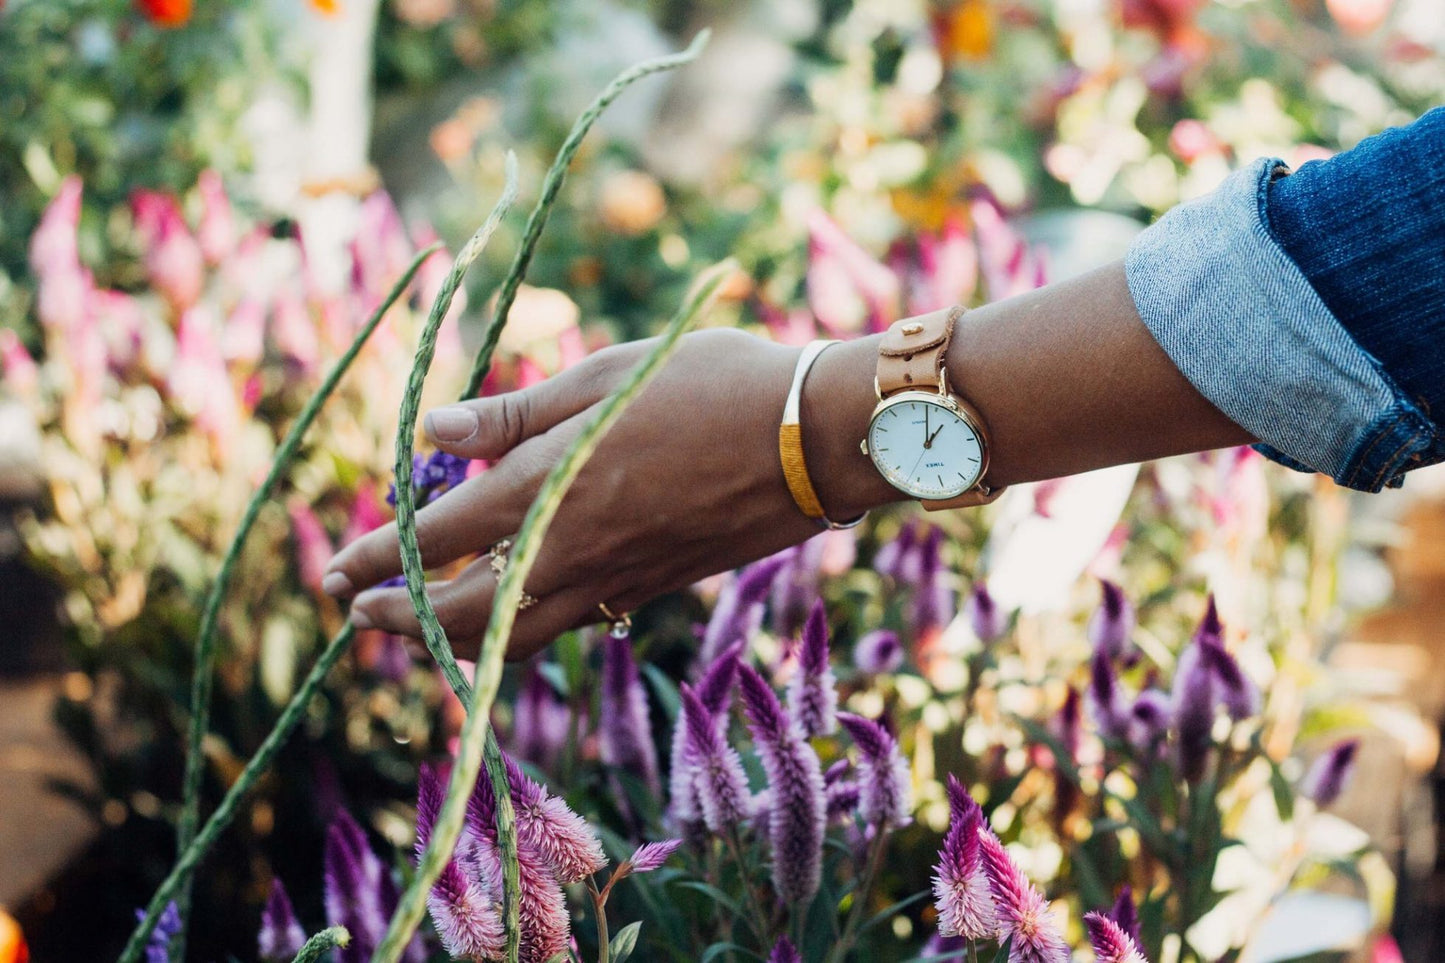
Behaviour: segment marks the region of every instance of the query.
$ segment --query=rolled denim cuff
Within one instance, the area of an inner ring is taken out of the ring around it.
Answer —
[[[1269,233],[1265,211],[1270,180],[1286,170],[1278,159],[1262,159],[1230,176],[1215,193],[1175,208],[1136,239],[1126,257],[1126,277],[1139,314],[1158,343],[1197,390],[1224,414],[1258,439],[1260,452],[1295,469],[1326,473],[1341,485],[1372,493],[1401,483],[1404,472],[1416,466],[1435,440],[1435,426],[1337,320],[1301,271]]]

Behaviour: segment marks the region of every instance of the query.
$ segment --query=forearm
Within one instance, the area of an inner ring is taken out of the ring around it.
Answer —
[[[1127,286],[1122,262],[1115,262],[1089,274],[967,312],[960,321],[947,357],[949,385],[980,409],[992,436],[989,482],[998,485],[1064,476],[1101,467],[1251,442],[1252,438],[1200,395],[1158,345],[1140,319]],[[830,517],[841,519],[900,497],[881,477],[858,447],[876,400],[872,389],[878,338],[872,336],[835,347],[821,356],[809,377],[803,399],[805,449],[815,485]]]

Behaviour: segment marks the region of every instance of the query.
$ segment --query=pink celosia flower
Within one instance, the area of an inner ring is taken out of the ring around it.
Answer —
[[[809,215],[809,259],[807,271],[807,290],[808,302],[819,322],[832,333],[880,330],[897,318],[900,306],[899,280],[889,269],[856,243],[824,211],[816,210]]]
[[[1135,942],[1113,919],[1102,913],[1095,912],[1084,915],[1084,921],[1095,953],[1096,963],[1149,963]]]
[[[29,264],[36,276],[43,279],[49,274],[73,275],[79,268],[77,233],[80,219],[83,185],[80,176],[71,174],[65,178],[56,194],[46,206],[35,230],[31,235],[28,254]]]
[[[779,938],[768,959],[768,963],[803,963],[799,952],[788,938],[784,936]]]
[[[629,859],[625,863],[630,873],[642,873],[654,871],[662,866],[680,846],[682,842],[680,839],[669,839],[656,842],[650,842],[640,845]]]
[[[751,666],[742,665],[739,670],[739,683],[745,714],[767,777],[769,790],[768,835],[772,852],[772,880],[780,900],[794,906],[805,906],[817,891],[821,877],[822,852],[826,815],[826,802],[821,767],[817,755],[784,710],[772,688]]]
[[[891,829],[905,826],[911,822],[911,792],[909,768],[902,756],[895,738],[881,723],[848,713],[838,713],[838,720],[847,731],[860,751],[858,781],[860,792],[859,814],[865,823]]]
[[[750,795],[745,774],[736,751],[725,742],[713,718],[690,687],[684,684],[680,688],[682,714],[687,735],[684,754],[693,766],[694,774],[692,783],[700,813],[708,829],[714,832],[725,832],[750,816]]]
[[[351,506],[347,523],[339,540],[339,547],[344,547],[362,535],[381,527],[388,520],[386,514],[382,511],[376,483],[363,478],[358,484]]]
[[[270,335],[277,348],[287,360],[293,363],[305,374],[313,373],[320,364],[320,347],[315,324],[305,301],[293,289],[278,292],[273,302]]]
[[[831,734],[837,727],[835,716],[837,705],[836,683],[829,661],[829,636],[825,606],[821,600],[816,601],[804,626],[797,670],[788,683],[788,710],[805,738]]]
[[[495,860],[478,859],[473,852],[465,867],[456,857],[449,858],[427,897],[428,910],[444,948],[453,959],[498,960],[505,955],[505,933],[499,904],[502,887],[499,863]],[[431,766],[424,765],[419,773],[416,851],[419,859],[430,841],[431,831],[442,804],[444,793],[442,779]]]
[[[246,295],[235,307],[225,321],[221,336],[221,352],[226,361],[252,367],[263,358],[266,321],[266,306],[260,298]]]
[[[197,187],[202,203],[202,212],[197,234],[197,238],[201,252],[207,264],[214,266],[221,264],[234,249],[236,240],[234,220],[229,199],[225,191],[221,176],[215,170],[207,169],[200,174]]]
[[[934,904],[939,915],[938,926],[940,935],[961,937],[968,940],[991,940],[997,936],[999,925],[989,882],[982,865],[980,834],[984,831],[981,810],[958,781],[949,774],[948,783],[951,817],[933,880]]]
[[[185,222],[175,198],[155,191],[139,190],[132,194],[131,203],[134,220],[145,247],[144,264],[151,287],[162,294],[177,314],[184,312],[198,301],[204,281],[204,269],[201,249]]]
[[[518,756],[549,770],[560,757],[566,745],[572,720],[567,705],[558,697],[550,684],[534,663],[525,668],[514,705],[511,750]]]
[[[917,236],[917,270],[914,282],[908,286],[910,315],[926,313],[969,301],[977,285],[978,275],[978,255],[973,240],[958,217],[949,216],[938,236],[923,232]]]
[[[202,304],[184,312],[179,321],[175,357],[166,378],[169,390],[182,409],[219,445],[228,445],[238,429],[240,421],[239,407],[220,348],[217,320],[207,305]]]
[[[38,383],[38,367],[34,359],[13,329],[3,327],[0,331],[0,376],[9,390],[22,395],[30,394]]]
[[[298,499],[292,499],[288,505],[296,547],[298,569],[302,584],[313,593],[321,594],[321,583],[334,552],[334,548],[322,522],[309,505]]]
[[[1140,943],[1140,922],[1137,908],[1132,895],[1132,888],[1128,885],[1123,885],[1114,905],[1106,914],[1123,932],[1137,943]]]
[[[1301,783],[1300,788],[1302,794],[1312,800],[1321,808],[1330,806],[1342,795],[1352,775],[1360,743],[1359,739],[1348,739],[1335,744],[1315,761]]]
[[[562,883],[577,882],[597,872],[608,863],[598,836],[582,817],[571,810],[561,798],[551,795],[543,786],[526,776],[513,759],[506,757],[508,777],[516,811],[519,845],[525,845],[536,852]]]
[[[627,771],[641,780],[653,795],[660,791],[657,754],[652,736],[647,697],[633,656],[631,637],[625,634],[619,636],[608,633],[603,642],[603,659],[599,702],[600,708],[599,744],[601,759],[605,765]]]
[[[999,940],[1012,939],[1008,963],[1069,963],[1071,954],[1050,915],[1047,901],[1019,869],[992,832],[984,831],[977,835],[982,852],[982,863],[990,885],[1000,926]]]

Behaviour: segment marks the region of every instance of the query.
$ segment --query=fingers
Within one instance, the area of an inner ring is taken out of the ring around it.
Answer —
[[[466,482],[416,512],[417,532],[424,568],[434,568],[464,556],[483,551],[518,528],[533,490],[522,481],[528,467],[507,459]],[[393,521],[354,540],[332,558],[322,584],[323,590],[336,597],[345,597],[403,573],[396,525]]]
[[[424,429],[429,439],[440,448],[452,454],[473,459],[497,459],[528,439],[546,431],[599,401],[611,391],[616,381],[641,355],[642,343],[629,343],[600,351],[545,381],[521,390],[467,401],[433,410],[424,417]]]
[[[491,617],[496,583],[484,559],[470,565],[456,580],[428,583],[427,592],[441,625],[458,656],[469,658],[477,653]],[[601,620],[601,614],[591,596],[595,589],[575,586],[542,596],[533,606],[518,612],[507,648],[508,659],[521,658],[533,653],[567,630]],[[404,586],[373,589],[355,598],[349,618],[360,627],[373,628],[417,639],[422,637],[421,627]]]

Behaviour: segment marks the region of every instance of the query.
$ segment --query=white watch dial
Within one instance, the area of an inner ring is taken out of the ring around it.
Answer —
[[[942,401],[922,393],[910,394],[877,410],[869,428],[867,440],[869,454],[877,468],[893,486],[913,497],[929,499],[947,499],[963,493],[977,482],[984,468],[983,443],[977,430],[967,419]]]

